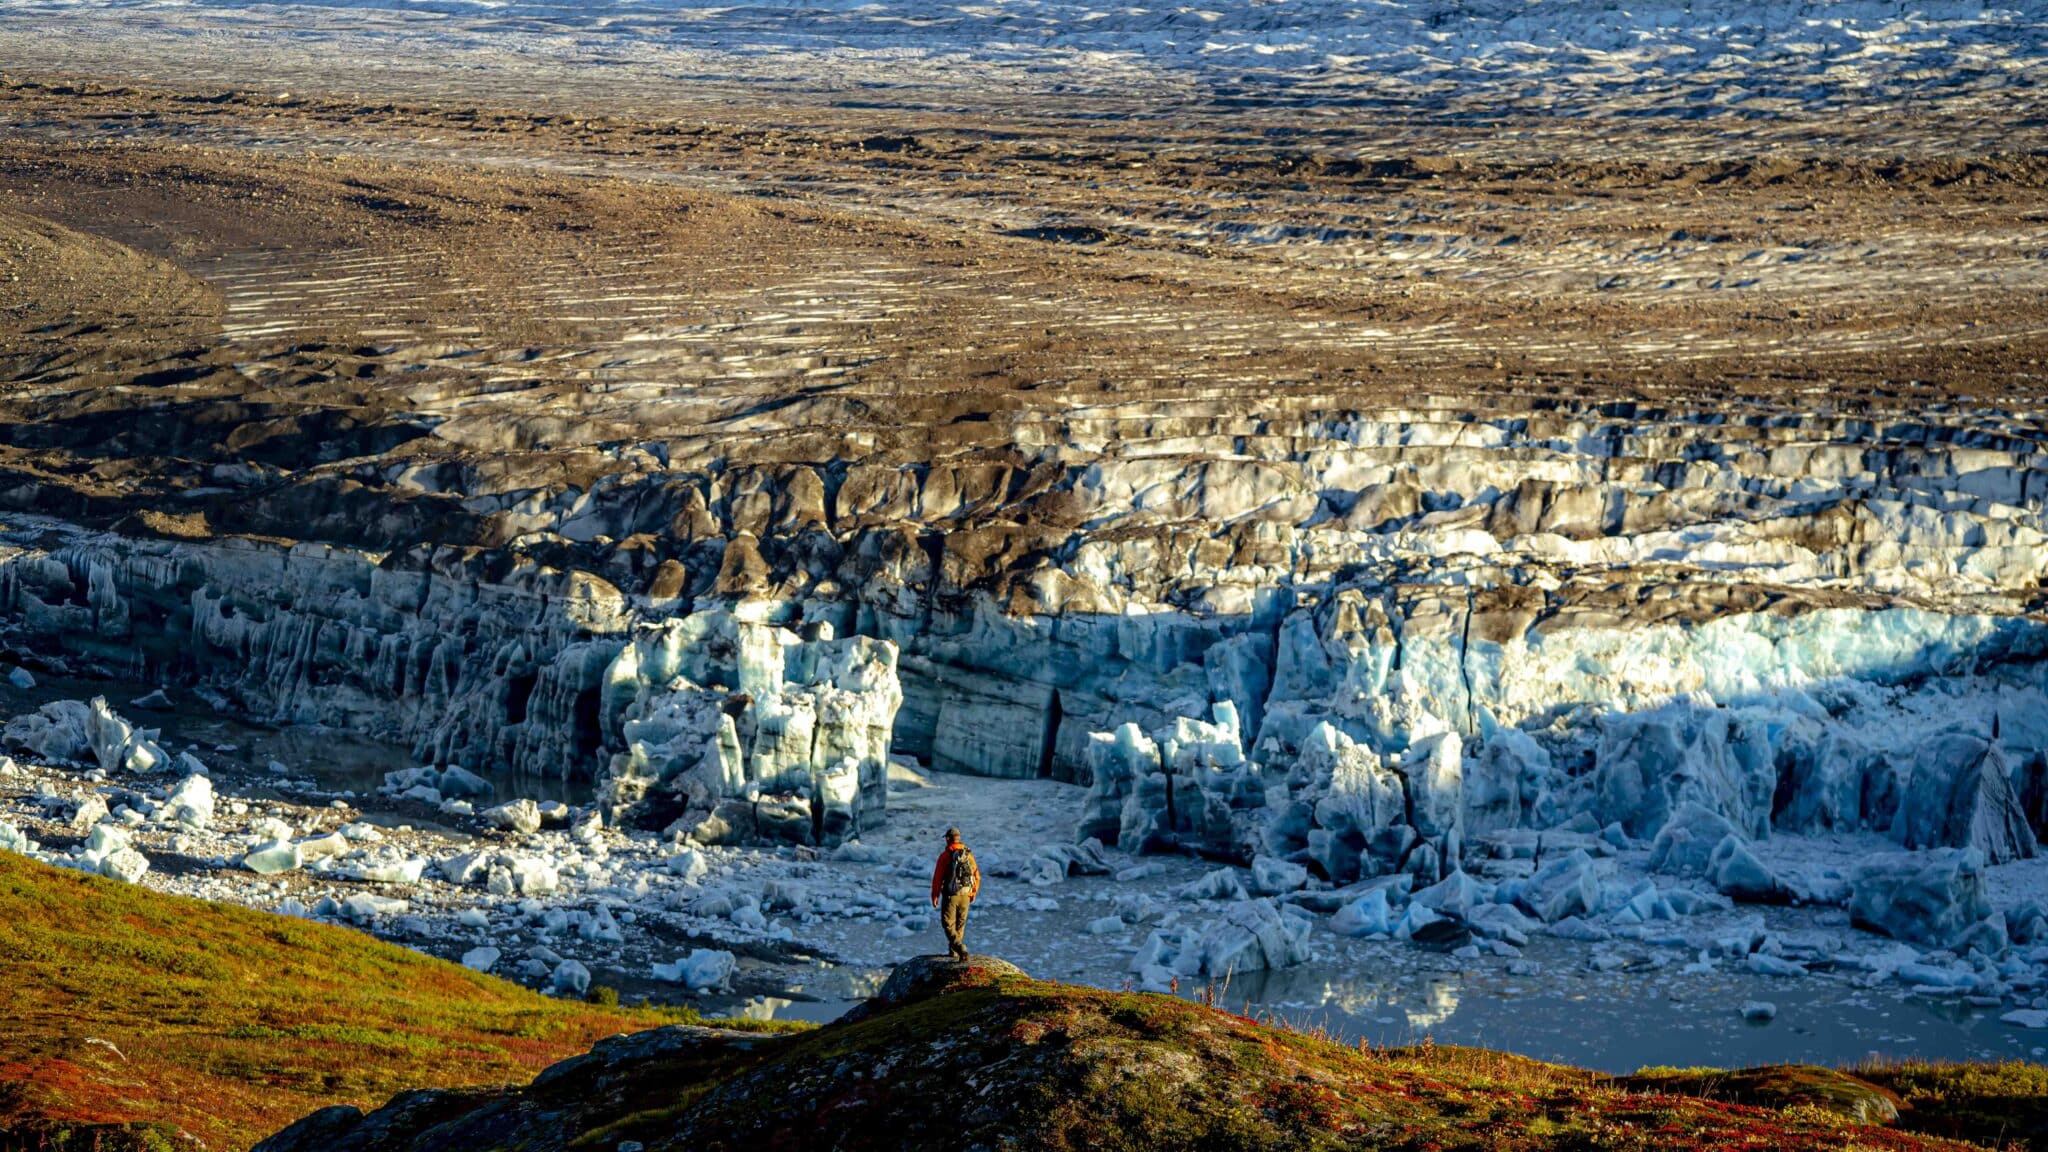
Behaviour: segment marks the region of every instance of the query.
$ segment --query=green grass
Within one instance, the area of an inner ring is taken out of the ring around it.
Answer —
[[[1961,1063],[1905,1061],[1868,1063],[1852,1069],[1857,1075],[1900,1096],[1907,1111],[1902,1122],[1919,1131],[1965,1139],[1991,1147],[2019,1147],[2035,1152],[2048,1152],[2048,1066],[2023,1062]]]
[[[514,1083],[608,1035],[695,1016],[551,1000],[511,984],[347,930],[229,906],[173,897],[0,854],[0,968],[7,986],[0,1021],[0,1134],[53,1147],[91,1147],[95,1136],[117,1136],[101,1126],[133,1126],[118,1143],[146,1148],[167,1129],[187,1131],[215,1149],[243,1147],[316,1108],[339,1102],[375,1107],[400,1089]]]

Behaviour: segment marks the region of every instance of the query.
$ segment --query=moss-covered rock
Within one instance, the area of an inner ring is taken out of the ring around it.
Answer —
[[[1652,1068],[1615,1081],[1632,1090],[1677,1094],[1777,1109],[1803,1106],[1825,1110],[1862,1124],[1888,1124],[1898,1118],[1901,1101],[1893,1092],[1843,1071],[1806,1065],[1773,1065],[1737,1070]]]
[[[1937,1149],[1963,1146],[1856,1120],[1884,1114],[1885,1091],[1844,1074],[1811,1069],[1760,1069],[1751,1074],[1668,1073],[1624,1080],[1471,1048],[1358,1049],[1167,996],[1111,992],[1030,979],[1004,964],[919,961],[907,966],[861,1012],[806,1034],[766,1037],[681,1027],[614,1041],[545,1073],[527,1089],[407,1097],[341,1131],[282,1133],[260,1152],[381,1152],[614,1148],[630,1140],[653,1152],[734,1149],[1014,1149],[1119,1152],[1357,1149],[1811,1149]]]

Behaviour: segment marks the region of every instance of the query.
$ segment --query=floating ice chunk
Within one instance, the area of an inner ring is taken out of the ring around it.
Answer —
[[[1790,977],[1807,975],[1807,969],[1802,965],[1794,961],[1760,952],[1753,952],[1747,957],[1745,962],[1749,971],[1762,975],[1778,977]]]
[[[587,994],[592,976],[586,966],[573,959],[566,959],[555,967],[550,980],[550,990],[559,995],[583,996]]]
[[[501,956],[500,949],[488,946],[481,946],[466,951],[461,957],[460,961],[463,966],[480,973],[488,973],[494,968]]]
[[[33,689],[36,684],[36,679],[26,668],[15,666],[9,670],[8,677],[9,682],[18,689],[25,690]]]
[[[1446,916],[1465,919],[1476,906],[1490,902],[1493,896],[1492,886],[1476,880],[1459,869],[1435,884],[1417,891],[1411,897],[1411,902]]]
[[[1194,959],[1191,974],[1222,976],[1230,973],[1290,967],[1306,962],[1311,956],[1308,940],[1312,922],[1305,917],[1285,915],[1269,900],[1242,900],[1227,906],[1221,919],[1204,924],[1192,941],[1185,942],[1176,959],[1176,968],[1188,971],[1191,951]]]
[[[130,700],[131,706],[148,710],[158,710],[171,708],[172,704],[164,689],[160,687],[144,695]]]
[[[473,800],[490,798],[496,790],[490,782],[458,765],[446,766],[432,784],[444,798]]]
[[[1411,902],[1395,922],[1392,929],[1392,934],[1395,938],[1404,940],[1413,938],[1419,931],[1432,924],[1443,922],[1446,918],[1432,910],[1419,904]]]
[[[1341,935],[1356,937],[1378,934],[1390,934],[1392,930],[1392,911],[1389,904],[1387,892],[1384,888],[1373,888],[1355,900],[1339,908],[1330,921],[1331,930]]]
[[[1923,962],[1909,962],[1898,966],[1893,974],[1901,982],[1915,986],[1947,990],[1964,990],[1973,988],[1978,984],[1980,977],[1973,969],[1963,966],[1948,966],[1931,964]]]
[[[2010,947],[2010,939],[2002,913],[1994,913],[1987,918],[1967,927],[1947,944],[1948,950],[1962,956],[1967,956],[1974,950],[1990,957],[1998,957],[2004,955]]]
[[[1162,931],[1153,931],[1148,934],[1144,942],[1133,956],[1128,966],[1130,971],[1141,972],[1147,968],[1165,965],[1172,959],[1173,949],[1168,936]]]
[[[1784,886],[1752,852],[1738,835],[1730,832],[1715,848],[1708,861],[1707,878],[1721,893],[1741,902],[1772,902],[1784,900],[1786,892]]]
[[[1851,876],[1849,908],[1854,923],[1899,939],[1943,946],[1970,925],[1987,917],[1991,911],[1985,889],[1983,856],[1978,850],[1949,848],[1930,852],[1884,854],[1867,861]]]
[[[467,907],[460,910],[456,917],[457,923],[465,927],[480,929],[488,928],[490,923],[489,915],[482,908],[472,907]]]
[[[1515,903],[1542,922],[1553,923],[1573,915],[1592,915],[1599,909],[1601,895],[1599,881],[1593,860],[1583,849],[1574,849],[1569,855],[1546,865],[1517,887],[1513,897]]]
[[[1529,934],[1537,926],[1512,905],[1491,903],[1474,906],[1466,915],[1466,922],[1476,934],[1501,941],[1518,947],[1527,945]]]
[[[288,839],[280,838],[261,844],[243,857],[242,865],[249,870],[262,875],[271,875],[295,870],[302,866],[303,862],[299,845]]]
[[[1198,879],[1183,885],[1175,891],[1177,895],[1184,898],[1203,900],[1245,900],[1248,895],[1236,869],[1222,868],[1210,872]]]
[[[1294,891],[1306,885],[1308,878],[1307,869],[1301,865],[1267,856],[1256,856],[1251,865],[1252,891],[1262,895],[1275,895]]]
[[[542,824],[542,816],[539,805],[532,800],[522,798],[487,809],[480,815],[495,827],[527,835],[538,832]]]
[[[1166,871],[1165,865],[1157,861],[1149,861],[1119,870],[1115,874],[1115,879],[1120,883],[1131,883],[1163,875]]]
[[[706,949],[696,949],[671,964],[656,963],[650,967],[654,978],[668,982],[681,984],[693,991],[727,991],[736,966],[736,957],[729,951]]]
[[[2026,1029],[2048,1029],[2048,1010],[2036,1009],[2021,1009],[2004,1013],[2000,1018],[2002,1022]]]
[[[1739,834],[1739,829],[1723,816],[1689,800],[1679,805],[1665,825],[1659,830],[1653,843],[1648,866],[1651,871],[1684,875],[1698,875],[1705,871],[1713,851],[1727,836]]]
[[[1734,904],[1729,898],[1718,893],[1705,893],[1682,888],[1665,891],[1660,897],[1680,916],[1690,916],[1710,912],[1731,910]]]
[[[1598,942],[1610,939],[1613,934],[1608,929],[1577,916],[1571,916],[1557,922],[1549,927],[1550,934],[1556,937],[1584,942]]]
[[[1774,1003],[1765,1001],[1747,1001],[1742,1004],[1739,1010],[1744,1019],[1753,1023],[1766,1023],[1775,1018],[1778,1009]]]
[[[1119,915],[1109,915],[1090,921],[1083,930],[1088,934],[1093,935],[1109,935],[1122,933],[1127,928],[1124,921]]]

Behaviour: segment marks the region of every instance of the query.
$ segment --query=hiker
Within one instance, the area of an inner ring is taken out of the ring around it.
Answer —
[[[969,955],[964,944],[964,933],[970,905],[980,889],[980,874],[972,852],[963,844],[959,828],[949,828],[946,833],[946,846],[939,856],[933,873],[931,890],[933,907],[940,909],[942,925],[952,959],[965,962]]]

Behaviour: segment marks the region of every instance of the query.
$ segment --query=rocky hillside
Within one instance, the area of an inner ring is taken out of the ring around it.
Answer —
[[[1910,1128],[2019,1135],[2026,1095],[2041,1090],[2040,1069],[1980,1069],[1972,1128],[1942,1091],[1955,1077],[1915,1081],[1924,1110],[1881,1083],[1823,1069],[1774,1069],[1730,1076],[1668,1071],[1622,1080],[1492,1052],[1447,1048],[1362,1050],[1167,996],[1110,992],[1034,980],[1002,961],[977,956],[968,966],[924,958],[899,967],[877,997],[842,1021],[805,1034],[772,1038],[678,1026],[606,1041],[516,1090],[408,1092],[368,1116],[346,1107],[318,1112],[258,1146],[259,1152],[595,1148],[1081,1149],[1606,1148],[1936,1149],[1964,1146]],[[1872,1075],[1904,1081],[1902,1069]]]

